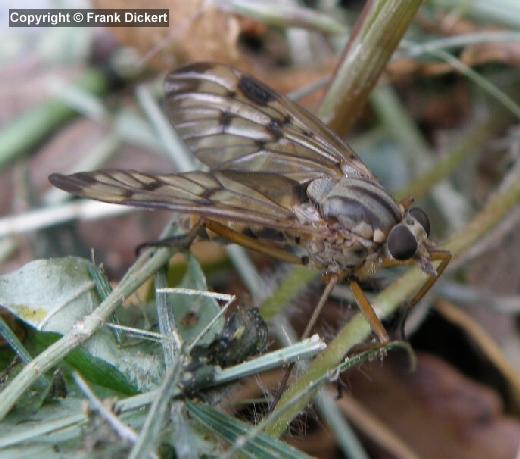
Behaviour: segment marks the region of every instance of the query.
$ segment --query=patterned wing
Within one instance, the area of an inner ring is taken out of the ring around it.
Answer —
[[[316,117],[252,77],[242,73],[233,67],[221,64],[200,63],[189,65],[169,74],[165,82],[165,104],[169,117],[175,128],[200,161],[215,169],[254,171],[282,174],[301,183],[323,176],[339,177],[343,176],[360,177],[379,183],[353,151]]]
[[[186,213],[198,214],[214,219],[245,222],[250,224],[282,229],[308,230],[298,223],[292,210],[302,199],[301,186],[295,181],[280,175],[263,173],[246,173],[237,171],[193,172],[182,174],[154,175],[128,170],[100,170],[96,171],[76,173],[71,175],[53,174],[48,178],[54,186],[78,196],[107,202],[154,209],[164,209]]]

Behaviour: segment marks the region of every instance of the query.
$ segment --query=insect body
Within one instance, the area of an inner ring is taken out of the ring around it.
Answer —
[[[450,260],[450,253],[435,249],[429,238],[429,222],[425,213],[404,203],[396,203],[352,150],[314,116],[255,79],[227,65],[200,63],[187,66],[168,74],[165,85],[165,106],[172,124],[198,159],[211,169],[207,172],[154,175],[135,171],[105,170],[68,175],[52,174],[49,179],[55,186],[79,196],[151,209],[160,208],[195,215],[207,230],[226,239],[285,261],[308,264],[329,274],[329,284],[319,304],[324,305],[326,295],[340,279],[347,279],[363,312],[381,342],[388,341],[388,335],[357,283],[380,267],[417,262],[430,277],[412,300],[417,302],[432,285]],[[432,260],[442,260],[436,272]]]

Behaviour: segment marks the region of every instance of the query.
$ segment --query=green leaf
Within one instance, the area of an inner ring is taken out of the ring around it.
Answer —
[[[85,259],[73,257],[33,261],[14,272],[0,277],[0,304],[37,331],[46,333],[35,334],[34,350],[40,351],[55,341],[57,336],[65,334],[98,306],[99,301],[92,278],[88,271],[94,266]],[[122,347],[117,344],[111,332],[106,328],[102,328],[78,350],[71,353],[66,361],[72,365],[88,379],[98,384],[127,394],[153,387],[160,381],[162,368],[158,363],[157,357],[148,351],[149,345],[140,345],[129,348]]]
[[[67,257],[67,258],[33,261],[14,272],[0,277],[0,304],[6,308],[17,317],[38,330],[43,331],[51,331],[65,334],[79,320],[90,313],[97,304],[97,298],[93,289],[94,284],[87,270],[89,262],[81,258]]]
[[[189,412],[194,418],[216,434],[231,444],[235,444],[239,438],[246,435],[251,428],[251,426],[235,419],[220,412],[208,405],[202,404],[196,404],[188,400],[186,404]],[[239,448],[240,452],[248,457],[269,459],[270,458],[309,458],[310,456],[277,439],[262,433],[247,442]]]
[[[89,381],[100,386],[108,388],[123,394],[134,395],[138,393],[138,388],[129,379],[126,374],[117,369],[115,366],[105,360],[94,356],[79,347],[69,353],[65,358],[65,362],[82,374]],[[50,332],[40,332],[36,331],[31,335],[33,347],[40,352],[58,340],[61,335]]]

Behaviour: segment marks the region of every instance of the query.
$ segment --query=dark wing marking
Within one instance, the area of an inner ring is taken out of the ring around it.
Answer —
[[[54,186],[78,196],[107,202],[147,208],[166,209],[179,212],[199,214],[210,218],[231,221],[238,221],[275,228],[300,230],[309,232],[309,228],[299,224],[292,210],[303,198],[300,184],[295,181],[280,175],[263,173],[248,173],[236,171],[192,172],[180,174],[154,175],[128,170],[100,170],[96,171],[76,173],[71,175],[53,174],[48,178]]]
[[[339,177],[360,177],[378,183],[376,179],[353,151],[316,117],[255,79],[228,65],[201,63],[186,66],[169,74],[165,82],[165,105],[171,122],[198,159],[213,169],[267,172],[285,175],[301,183],[320,177],[328,176]]]

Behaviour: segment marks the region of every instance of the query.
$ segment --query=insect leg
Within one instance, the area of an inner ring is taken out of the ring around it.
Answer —
[[[403,209],[408,209],[411,207],[415,200],[412,196],[407,196],[400,200],[399,204],[405,208]]]
[[[384,268],[389,268],[403,266],[412,266],[417,264],[417,263],[414,259],[408,260],[402,260],[404,261],[389,259],[385,259],[382,264],[381,266]]]
[[[430,252],[431,261],[441,261],[436,269],[436,274],[427,278],[421,287],[406,305],[406,309],[400,321],[401,323],[399,328],[403,330],[406,318],[413,307],[424,297],[444,271],[449,263],[452,257],[451,253],[446,250],[437,249]],[[382,266],[387,267],[410,265],[415,264],[415,261],[411,260],[407,261],[385,260]]]
[[[452,257],[451,252],[440,249],[430,251],[430,257],[432,261],[441,261],[436,269],[436,274],[428,277],[428,278],[409,303],[411,308],[412,307],[419,302],[442,274]],[[412,265],[416,263],[414,260],[401,261],[395,260],[387,260],[384,261],[382,266],[386,268],[391,267],[408,265]]]
[[[201,221],[199,219],[186,234],[169,237],[160,240],[154,241],[148,241],[140,244],[136,247],[135,252],[137,257],[143,249],[150,248],[169,247],[173,247],[178,249],[182,251],[188,249],[199,234],[203,226]]]
[[[222,224],[212,220],[207,220],[205,223],[206,228],[229,241],[264,254],[276,259],[290,263],[297,264],[304,264],[303,260],[299,257],[275,246],[260,242],[241,233],[237,232]]]
[[[312,315],[300,339],[303,340],[309,336],[316,322],[319,315],[332,291],[337,284],[344,278],[344,274],[332,274],[330,277],[317,305],[314,310]],[[285,371],[280,385],[271,402],[271,411],[275,408],[287,386],[287,383],[290,376],[295,365],[293,362]]]
[[[377,336],[379,340],[382,344],[387,344],[390,340],[388,334],[362,290],[358,283],[356,281],[352,281],[349,286],[363,315],[370,325],[373,331]]]
[[[419,290],[410,301],[407,308],[412,308],[421,300],[434,284],[442,274],[446,268],[450,261],[452,257],[451,252],[444,250],[438,249],[430,251],[430,256],[432,261],[441,261],[436,269],[436,274],[433,276],[429,276],[422,286]]]

